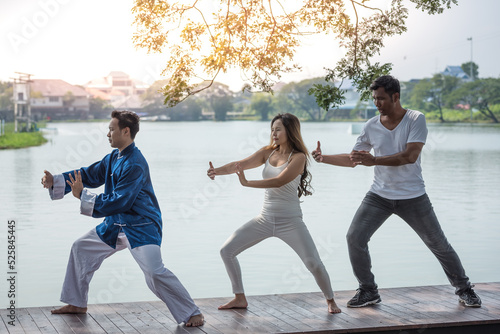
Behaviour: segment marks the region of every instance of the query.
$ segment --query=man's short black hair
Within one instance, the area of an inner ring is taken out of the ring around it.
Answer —
[[[370,90],[374,91],[381,87],[383,87],[386,93],[390,95],[392,99],[392,97],[393,93],[399,93],[400,95],[400,85],[399,80],[390,75],[383,75],[385,76],[381,76],[373,81],[370,87]]]
[[[130,131],[131,139],[134,140],[136,135],[139,130],[139,123],[140,119],[139,117],[135,112],[123,110],[123,111],[118,110],[114,110],[111,114],[111,117],[114,118],[118,119],[118,125],[120,129],[123,129],[127,127],[131,130]]]

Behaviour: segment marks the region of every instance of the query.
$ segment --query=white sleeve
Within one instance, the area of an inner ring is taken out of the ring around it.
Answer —
[[[93,210],[95,203],[95,202],[97,195],[89,191],[88,189],[84,188],[82,192],[80,200],[81,202],[80,209],[80,213],[84,215],[90,216],[92,217]]]
[[[407,143],[418,142],[426,144],[425,143],[427,138],[428,130],[426,124],[425,116],[424,114],[420,114],[412,124],[408,138]]]
[[[63,175],[62,174],[58,174],[53,176],[53,185],[49,190],[49,194],[51,199],[54,200],[58,200],[63,198],[65,194],[66,183]]]
[[[369,138],[366,131],[367,124],[366,123],[357,139],[355,144],[353,148],[353,150],[358,151],[371,151],[372,147],[373,147],[370,142]]]

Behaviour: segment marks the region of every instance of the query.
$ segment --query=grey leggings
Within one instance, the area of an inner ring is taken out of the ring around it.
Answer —
[[[329,276],[319,256],[318,252],[309,232],[301,217],[282,218],[259,215],[245,224],[233,233],[226,241],[222,247],[221,251],[221,255],[232,284],[233,293],[238,294],[244,293],[241,270],[236,255],[265,239],[273,236],[279,238],[289,245],[299,256],[307,268],[313,275],[320,288],[327,299],[333,299],[333,293]]]

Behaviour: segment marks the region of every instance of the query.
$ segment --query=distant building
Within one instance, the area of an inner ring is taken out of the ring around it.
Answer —
[[[84,85],[85,88],[91,97],[100,98],[110,104],[116,109],[124,109],[136,111],[140,111],[142,108],[142,101],[140,97],[149,87],[149,85],[141,81],[132,78],[126,73],[119,71],[112,71],[106,76],[93,79]]]
[[[462,80],[463,81],[471,81],[471,79],[469,75],[463,71],[463,69],[459,66],[447,66],[443,72],[440,73],[444,75],[456,77]]]
[[[352,113],[355,111],[357,117],[364,119],[368,119],[375,116],[377,109],[371,101],[361,101],[361,97],[359,92],[355,88],[350,80],[346,79],[343,82],[340,88],[346,92],[344,94],[345,100],[344,104],[335,109],[331,109],[331,117],[339,119],[348,119],[353,117]],[[335,82],[335,86],[339,86],[340,82]]]
[[[53,119],[87,119],[89,112],[89,95],[85,89],[79,86],[72,85],[60,79],[33,79],[31,83],[31,97],[30,101],[32,118],[35,120],[48,118]]]

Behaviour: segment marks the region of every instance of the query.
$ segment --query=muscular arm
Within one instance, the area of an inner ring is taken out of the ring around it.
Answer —
[[[295,154],[290,161],[288,166],[277,176],[272,178],[260,180],[253,180],[247,181],[244,177],[244,173],[242,176],[239,172],[240,181],[242,184],[244,186],[256,188],[277,188],[282,186],[290,182],[303,172],[306,160],[306,155],[299,153],[301,154]]]
[[[367,166],[381,165],[384,166],[399,166],[407,164],[411,164],[416,162],[422,150],[424,143],[418,142],[411,143],[407,143],[405,150],[401,152],[392,155],[386,156],[375,157],[368,152],[362,151],[353,151],[350,156],[350,159],[356,164],[361,164]]]

